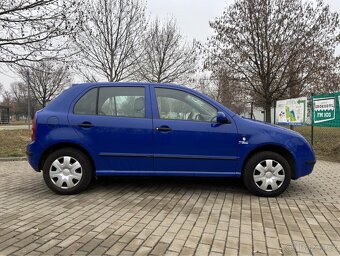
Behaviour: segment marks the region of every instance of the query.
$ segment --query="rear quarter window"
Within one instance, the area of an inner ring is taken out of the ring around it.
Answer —
[[[96,113],[97,97],[97,93],[98,89],[97,88],[93,88],[95,89],[92,89],[86,93],[79,99],[75,105],[74,110],[74,114],[87,115],[95,115]]]

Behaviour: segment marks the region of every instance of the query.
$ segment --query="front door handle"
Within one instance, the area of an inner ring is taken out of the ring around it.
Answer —
[[[77,125],[80,127],[85,128],[89,128],[95,126],[91,123],[89,122],[84,122]]]
[[[173,130],[168,126],[160,126],[162,127],[157,127],[156,130],[162,132],[169,132]]]

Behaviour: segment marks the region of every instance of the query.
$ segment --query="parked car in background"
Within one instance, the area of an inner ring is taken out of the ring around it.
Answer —
[[[276,196],[285,191],[292,179],[297,179],[312,172],[315,161],[315,155],[309,144],[300,134],[284,128],[240,117],[219,103],[198,92],[182,86],[163,84],[139,83],[87,83],[75,85],[66,90],[46,107],[36,113],[32,130],[32,141],[27,147],[28,160],[34,170],[43,172],[44,179],[48,187],[55,192],[62,194],[74,194],[86,189],[95,176],[112,176],[116,175],[230,177],[240,177],[249,191],[258,196]]]

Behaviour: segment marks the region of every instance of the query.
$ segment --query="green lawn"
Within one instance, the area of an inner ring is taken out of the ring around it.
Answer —
[[[26,146],[30,141],[30,132],[27,128],[27,130],[0,130],[0,157],[21,157],[26,156]]]

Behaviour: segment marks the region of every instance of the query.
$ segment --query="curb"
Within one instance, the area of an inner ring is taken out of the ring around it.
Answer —
[[[3,157],[5,158],[0,158],[0,162],[15,161],[22,161],[27,160],[27,157]]]

